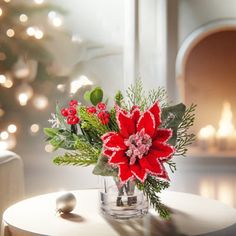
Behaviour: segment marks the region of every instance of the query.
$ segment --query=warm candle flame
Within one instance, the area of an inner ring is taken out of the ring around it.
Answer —
[[[220,121],[219,122],[219,128],[217,132],[217,136],[220,137],[226,137],[232,135],[234,132],[234,126],[232,121],[233,119],[233,114],[231,110],[231,106],[229,102],[225,102],[223,105],[223,108]]]
[[[214,138],[216,132],[215,128],[211,125],[208,125],[200,129],[199,133],[198,134],[199,139],[205,139]]]

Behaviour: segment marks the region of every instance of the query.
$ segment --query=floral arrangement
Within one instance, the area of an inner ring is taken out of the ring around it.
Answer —
[[[166,168],[173,172],[176,170],[176,164],[172,161],[173,156],[185,156],[188,147],[194,140],[194,135],[188,132],[194,121],[194,117],[195,105],[191,105],[188,109],[184,104],[170,105],[167,101],[165,89],[161,88],[149,91],[147,95],[143,90],[141,80],[127,90],[126,99],[119,90],[114,99],[114,103],[110,109],[108,109],[108,100],[104,101],[103,96],[103,90],[98,87],[85,93],[84,98],[92,105],[88,106],[81,105],[77,100],[71,100],[68,107],[64,108],[56,107],[56,112],[50,120],[52,127],[44,129],[50,143],[55,149],[62,148],[66,150],[65,155],[54,157],[54,163],[58,165],[66,164],[83,166],[94,165],[93,175],[113,176],[119,179],[121,183],[125,183],[131,179],[135,180],[136,185],[147,197],[150,203],[159,213],[161,217],[168,218],[170,214],[168,208],[162,204],[158,194],[161,191],[169,187],[170,180]]]

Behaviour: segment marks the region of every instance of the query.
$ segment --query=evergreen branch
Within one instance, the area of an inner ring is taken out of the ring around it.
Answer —
[[[129,111],[131,109],[133,105],[135,105],[139,106],[142,111],[147,107],[147,102],[144,91],[143,90],[143,85],[141,80],[139,78],[135,84],[130,86],[126,92],[127,97],[128,107]]]
[[[77,139],[77,141],[76,141],[74,146],[77,152],[80,152],[81,154],[93,157],[97,160],[100,155],[100,147],[98,146],[92,145],[84,139],[80,138],[81,139]]]
[[[94,115],[87,112],[85,107],[81,106],[79,109],[79,116],[83,122],[83,127],[86,131],[91,130],[96,131],[93,133],[97,133],[100,136],[110,131],[109,127],[107,125],[103,125],[97,117],[97,116]]]
[[[162,108],[168,106],[169,106],[167,93],[166,92],[165,88],[161,87],[156,88],[158,89],[153,89],[149,91],[147,95],[146,94],[143,89],[143,85],[141,80],[140,79],[134,84],[136,85],[131,85],[126,92],[127,97],[128,99],[127,100],[128,104],[125,106],[129,109],[134,105],[135,105],[139,106],[142,111],[143,111],[153,105],[153,103],[157,101],[157,99],[159,103]]]
[[[163,204],[162,205],[160,197],[157,194],[161,192],[163,190],[169,187],[169,183],[164,181],[162,181],[150,176],[148,176],[144,183],[139,182],[141,181],[136,181],[136,184],[139,189],[142,190],[144,194],[147,198],[151,206],[158,212],[161,217],[165,219],[169,219],[170,217],[170,212],[168,208]]]
[[[185,156],[187,151],[187,146],[191,145],[194,141],[195,139],[195,135],[193,134],[188,134],[188,132],[189,128],[193,125],[195,117],[195,115],[194,113],[196,109],[196,105],[192,104],[188,109],[186,109],[185,113],[182,119],[182,121],[178,127],[177,134],[177,141],[175,147],[176,150],[175,155],[178,156]]]
[[[118,132],[119,130],[118,123],[117,125],[116,112],[114,108],[110,111],[110,117],[109,126],[111,130]]]
[[[148,105],[149,107],[158,100],[159,104],[160,104],[161,108],[166,107],[170,105],[167,101],[168,101],[168,98],[166,90],[164,87],[158,87],[157,90],[153,89],[149,91],[147,99],[148,101]]]
[[[165,163],[167,163],[169,167],[171,172],[173,173],[177,170],[176,163],[171,160],[170,160]]]
[[[80,153],[81,152],[75,151],[71,152],[73,151],[65,153],[63,156],[58,156],[54,158],[53,162],[57,165],[66,165],[83,166],[88,166],[92,164],[96,164],[97,162],[97,158],[99,157],[85,155]]]
[[[101,153],[100,148],[98,148],[92,145],[83,138],[78,138],[75,143],[74,146],[75,150],[74,151],[66,152],[64,155],[55,157],[53,161],[55,164],[60,165],[74,165],[87,166],[92,164],[96,164]]]

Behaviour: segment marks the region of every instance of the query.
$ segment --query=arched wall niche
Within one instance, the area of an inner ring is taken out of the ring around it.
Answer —
[[[236,36],[236,19],[225,19],[212,22],[202,26],[190,34],[183,43],[177,55],[176,68],[176,72],[181,100],[189,104],[192,102],[198,104],[197,113],[197,117],[194,130],[196,132],[206,125],[211,124],[218,128],[218,124],[221,114],[222,107],[224,101],[229,101],[235,117],[236,115]],[[236,124],[236,120],[234,116],[234,125]]]

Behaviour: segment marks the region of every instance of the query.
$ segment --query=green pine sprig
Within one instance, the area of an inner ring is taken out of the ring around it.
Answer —
[[[190,145],[195,141],[195,135],[191,133],[189,134],[188,132],[190,128],[191,127],[192,127],[194,122],[195,116],[196,105],[194,104],[193,104],[188,108],[187,108],[181,122],[178,127],[177,132],[177,139],[176,143],[175,148],[176,149],[175,156],[185,156],[188,149],[186,148]]]
[[[68,152],[67,151],[64,155],[55,157],[53,161],[55,164],[60,165],[74,165],[87,166],[92,164],[96,164],[101,153],[100,148],[94,146],[84,139],[82,138],[78,138],[80,139],[77,139],[74,145],[75,150]]]
[[[170,210],[165,205],[161,203],[161,200],[157,193],[159,193],[163,190],[169,187],[169,182],[163,181],[158,179],[154,177],[148,176],[144,183],[139,182],[141,181],[136,181],[136,184],[138,188],[142,191],[147,198],[149,202],[149,203],[159,214],[163,219],[169,219],[170,217]]]
[[[150,91],[146,94],[143,88],[143,85],[141,79],[137,80],[135,84],[130,86],[126,92],[127,98],[127,102],[126,106],[129,110],[133,105],[135,105],[139,106],[142,111],[143,111],[149,108],[154,102],[158,100],[159,103],[162,109],[163,106],[164,107],[169,106],[167,93],[164,87],[159,87],[156,89],[148,90]]]
[[[75,151],[66,152],[64,155],[55,157],[53,161],[55,165],[66,165],[83,166],[88,166],[92,164],[96,164],[97,162],[98,157],[94,156],[90,156],[82,154],[79,150],[75,150]]]
[[[100,136],[110,131],[109,127],[107,125],[103,125],[100,121],[98,117],[94,115],[87,112],[86,107],[82,106],[80,106],[79,109],[79,116],[82,121],[83,121],[84,125],[84,129],[87,131],[92,130],[94,131]]]

